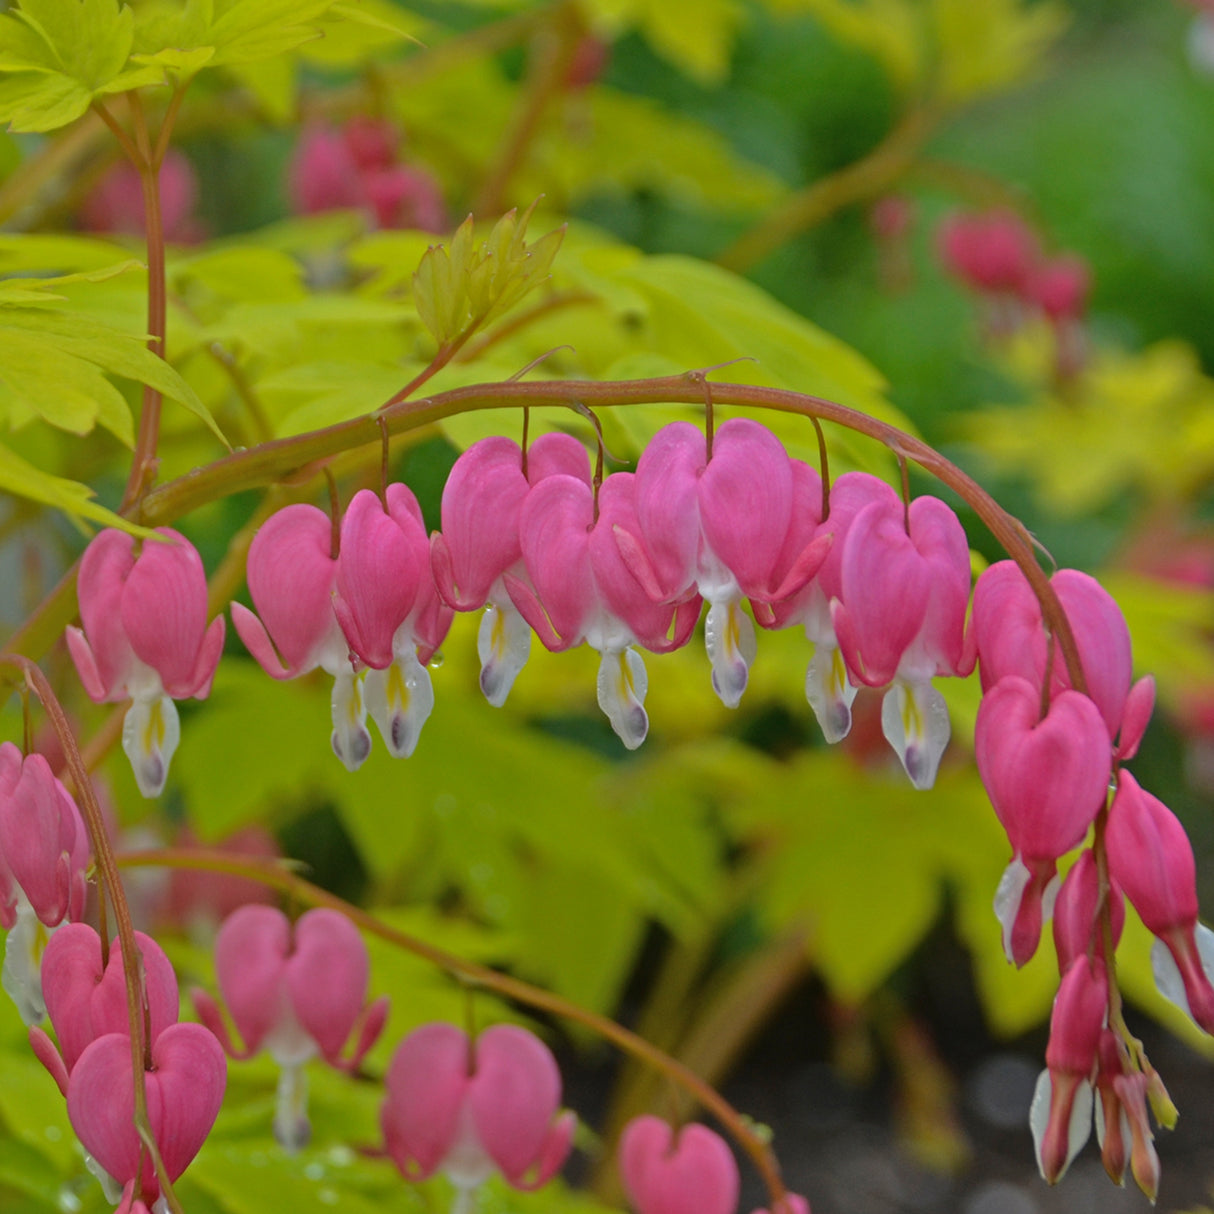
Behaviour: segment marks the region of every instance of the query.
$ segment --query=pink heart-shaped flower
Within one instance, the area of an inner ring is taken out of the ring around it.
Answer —
[[[226,1084],[226,1064],[222,1048],[211,1033],[201,1025],[176,1023],[163,1031],[152,1046],[152,1068],[145,1073],[148,1115],[153,1135],[170,1179],[176,1180],[194,1158],[209,1133],[221,1106]],[[68,1116],[83,1146],[120,1186],[137,1178],[148,1201],[160,1192],[155,1172],[134,1127],[134,1089],[130,1038],[121,1034],[106,1034],[90,1044],[79,1059],[69,1081],[67,1100]]]
[[[622,1134],[619,1149],[619,1166],[624,1185],[639,1214],[733,1214],[738,1200],[740,1181],[737,1165],[729,1148],[721,1137],[705,1126],[695,1123],[684,1126],[676,1136],[666,1121],[644,1114],[630,1122]]]

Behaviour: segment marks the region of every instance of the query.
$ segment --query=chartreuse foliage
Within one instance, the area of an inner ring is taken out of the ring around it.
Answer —
[[[619,235],[577,213],[586,204],[692,217],[689,227],[758,223],[794,191],[699,116],[603,81],[538,97],[531,68],[547,37],[623,39],[621,54],[656,56],[723,111],[745,110],[755,97],[717,92],[757,28],[795,14],[881,63],[905,108],[953,110],[1031,75],[1066,23],[1062,4],[952,0],[577,0],[564,6],[501,0],[417,12],[381,0],[21,0],[0,17],[0,120],[23,137],[0,157],[68,156],[90,106],[124,122],[131,89],[157,125],[175,97],[184,138],[235,147],[229,117],[287,125],[302,111],[336,121],[358,111],[391,117],[459,215],[468,213],[513,131],[532,120],[529,144],[501,175],[496,206],[452,227],[451,235],[377,230],[355,213],[298,218],[258,228],[241,215],[220,217],[226,236],[166,252],[167,359],[149,352],[146,248],[63,233],[37,188],[21,193],[14,223],[46,230],[0,237],[0,487],[31,512],[132,528],[92,499],[126,478],[142,386],[167,398],[158,457],[161,482],[241,448],[373,414],[413,383],[415,397],[507,378],[627,379],[708,369],[704,392],[719,378],[820,394],[913,432],[880,371],[856,349],[741,276],[681,250],[649,251],[644,221]],[[758,952],[795,933],[834,1000],[868,1006],[945,918],[973,955],[974,979],[993,1028],[1011,1035],[1043,1021],[1057,984],[1048,947],[1018,974],[1001,957],[989,901],[1008,850],[968,760],[977,687],[948,687],[955,742],[935,792],[918,795],[858,741],[847,753],[816,747],[803,692],[808,646],[799,631],[763,635],[742,710],[730,713],[712,694],[702,649],[649,658],[651,735],[643,752],[624,762],[597,714],[593,654],[535,652],[503,711],[486,706],[476,684],[475,620],[459,616],[434,676],[437,703],[415,756],[398,763],[379,750],[352,776],[329,753],[327,680],[272,683],[232,645],[207,703],[186,708],[167,815],[147,808],[121,760],[103,764],[122,827],[168,841],[183,822],[208,846],[255,822],[284,833],[317,815],[346,837],[366,880],[366,905],[386,923],[461,956],[527,977],[598,1012],[616,1012],[646,942],[660,938],[675,970],[708,942]],[[1026,478],[1051,509],[1092,512],[1126,491],[1180,509],[1209,481],[1211,386],[1187,347],[1167,342],[1135,355],[1100,352],[1064,394],[1051,379],[1042,338],[1002,367],[1028,403],[971,416],[962,430],[1000,468]],[[376,1144],[379,1085],[312,1071],[313,1145],[292,1161],[271,1140],[274,1073],[262,1060],[231,1066],[231,1097],[209,1142],[178,1188],[190,1214],[445,1208],[445,1182],[410,1189],[387,1163],[358,1153]],[[12,1210],[108,1209],[85,1169],[58,1096],[5,1001],[0,1010],[0,1202]],[[1126,574],[1109,583],[1127,612],[1139,661],[1173,703],[1214,682],[1207,592],[1168,590]],[[393,997],[389,1032],[367,1061],[374,1080],[403,1032],[429,1019],[492,1021],[525,1013],[372,939],[372,993]],[[238,592],[254,499],[244,496],[176,520],[203,548],[217,605]],[[453,454],[487,433],[520,434],[521,417],[485,410],[396,441],[389,455]],[[703,410],[659,403],[605,412],[598,420],[610,455],[630,462],[663,424]],[[1144,929],[1131,921],[1119,968],[1127,995],[1177,1024],[1152,990]],[[558,1186],[533,1196],[493,1187],[483,1211],[597,1211],[607,1207]],[[897,480],[891,453],[847,433],[828,433],[832,472],[860,467]],[[379,449],[332,461],[342,499],[378,479]],[[764,417],[792,454],[817,463],[817,436],[803,417]],[[207,948],[178,938],[171,947],[184,984],[214,985]],[[530,433],[564,429],[593,442],[594,426],[578,411],[534,410]],[[91,737],[105,717],[66,679],[64,696]],[[690,997],[669,1029],[675,1052],[693,1038],[700,1008]],[[324,486],[307,469],[275,497],[324,501]],[[38,540],[65,565],[80,545],[45,525]],[[63,170],[74,203],[100,160]],[[340,73],[341,91],[317,88],[318,73]],[[437,493],[423,494],[429,524],[437,526]]]

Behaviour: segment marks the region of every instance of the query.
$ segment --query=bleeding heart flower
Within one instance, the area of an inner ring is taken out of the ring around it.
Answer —
[[[1123,769],[1118,774],[1117,790],[1110,808],[1106,837],[1110,874],[1120,885],[1147,928],[1158,937],[1151,952],[1156,979],[1162,994],[1186,1010],[1207,1033],[1214,1033],[1214,935],[1198,923],[1195,863],[1191,845],[1180,821],[1162,802],[1141,788],[1133,776]]]
[[[832,622],[848,667],[855,679],[875,688],[893,683],[882,704],[883,731],[916,788],[931,788],[950,735],[948,712],[942,696],[930,684],[934,676],[966,674],[974,663],[965,646],[965,617],[970,585],[969,549],[963,528],[951,509],[936,497],[919,497],[907,508],[883,494],[858,511],[847,532],[841,563],[841,597],[832,603]]]
[[[442,530],[431,536],[431,568],[439,595],[449,606],[462,612],[485,608],[478,635],[478,652],[482,665],[479,685],[491,705],[501,707],[530,653],[531,630],[504,586],[507,574],[517,582],[525,578],[519,529],[523,501],[532,487],[547,476],[563,473],[590,484],[590,468],[585,448],[570,435],[554,432],[540,436],[528,449],[527,458],[512,440],[495,436],[478,441],[458,458],[445,484],[442,500]]]
[[[226,1064],[223,1051],[211,1032],[200,1025],[177,1023],[165,1028],[150,1046],[151,1065],[144,1074],[149,1124],[170,1180],[176,1180],[194,1158],[209,1133],[220,1108],[226,1085]],[[85,1049],[72,1071],[67,1090],[67,1113],[81,1143],[104,1171],[122,1187],[134,1180],[147,1200],[153,1200],[160,1192],[155,1170],[135,1128],[134,1085],[130,1037],[120,1032],[100,1036]]]
[[[302,1067],[319,1053],[329,1065],[353,1073],[382,1031],[389,1010],[387,997],[366,1006],[369,962],[365,945],[355,926],[341,913],[321,907],[307,911],[293,926],[282,912],[269,906],[251,905],[238,909],[224,922],[215,942],[215,969],[220,991],[244,1043],[243,1050],[234,1047],[216,1003],[201,989],[191,992],[199,1016],[233,1058],[244,1059],[265,1048],[282,1069],[274,1129],[279,1140],[289,1151],[303,1146],[309,1135]],[[357,1038],[352,1055],[344,1059],[340,1053],[357,1028]]]
[[[737,1205],[740,1183],[738,1168],[732,1153],[722,1138],[707,1127],[697,1123],[687,1124],[676,1135],[665,1121],[650,1115],[642,1115],[629,1122],[621,1136],[619,1148],[619,1170],[627,1193],[638,1214],[733,1214]]]
[[[409,487],[395,482],[386,489],[387,508],[376,493],[362,489],[351,502],[342,521],[334,608],[353,655],[369,668],[365,687],[368,711],[376,722],[391,755],[407,758],[416,747],[420,732],[433,707],[434,693],[426,666],[448,632],[454,614],[439,598],[430,570],[430,544],[418,502]]]
[[[1037,949],[1043,918],[1048,916],[1056,884],[1056,860],[1080,843],[1107,798],[1111,759],[1107,733],[1096,705],[1085,696],[1067,689],[1050,702],[1046,716],[1041,715],[1041,693],[1026,680],[1014,675],[1004,678],[983,697],[975,726],[975,757],[982,781],[1015,852],[996,895],[996,912],[1002,924],[1005,952],[1017,966],[1025,964]]]
[[[432,1023],[415,1030],[398,1046],[385,1077],[386,1097],[381,1116],[387,1152],[407,1179],[420,1182],[441,1169],[465,1196],[496,1171],[515,1189],[535,1189],[546,1183],[562,1165],[569,1152],[577,1119],[571,1111],[558,1115],[561,1092],[560,1072],[550,1051],[533,1034],[511,1025],[489,1027],[472,1045],[465,1033],[450,1024]]]
[[[55,933],[47,944],[42,963],[42,981],[48,1013],[58,1040],[58,1052],[40,1028],[30,1029],[32,1048],[66,1095],[69,1077],[86,1048],[100,1037],[110,1034],[129,1034],[129,1014],[121,945],[115,938],[106,965],[102,965],[100,937],[88,924],[72,923]],[[137,930],[135,938],[142,964],[143,988],[147,1011],[146,1030],[153,1044],[164,1030],[177,1021],[179,1007],[177,979],[167,956],[153,939]]]
[[[250,652],[268,674],[277,679],[293,679],[320,667],[335,678],[331,704],[333,750],[349,771],[356,770],[370,753],[371,739],[365,724],[366,713],[361,688],[334,608],[338,563],[332,552],[332,524],[329,516],[315,506],[299,503],[276,512],[258,531],[249,549],[247,568],[249,590],[261,619],[238,602],[231,605],[233,624]]]
[[[0,743],[0,926],[8,929],[1,981],[27,1025],[41,1020],[45,1011],[40,975],[41,960],[49,932],[67,918],[78,919],[84,911],[89,845],[87,832],[76,805],[41,754],[23,755],[13,743]]]
[[[87,693],[96,702],[132,701],[124,722],[123,743],[141,792],[151,798],[162,790],[179,737],[179,725],[174,700],[188,697],[207,698],[222,650],[225,627],[222,615],[207,625],[207,583],[201,559],[192,544],[176,531],[158,527],[159,540],[147,539],[136,554],[134,537],[115,529],[102,530],[90,543],[82,559],[77,583],[83,629],[67,628],[67,644]]]
[[[1108,980],[1103,961],[1081,959],[1076,961],[1063,977],[1053,1008],[1046,1057],[1047,1069],[1040,1074],[1029,1118],[1042,1178],[1053,1184],[1060,1179],[1091,1134],[1094,1098],[1092,1082],[1108,1007]]]

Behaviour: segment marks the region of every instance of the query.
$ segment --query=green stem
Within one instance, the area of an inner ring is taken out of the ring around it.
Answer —
[[[752,1131],[745,1118],[694,1071],[615,1021],[587,1010],[557,994],[454,955],[385,924],[366,911],[306,881],[275,860],[261,861],[216,850],[168,848],[124,853],[120,860],[123,867],[158,866],[204,869],[248,878],[283,892],[291,901],[338,910],[362,930],[430,963],[462,981],[540,1011],[579,1023],[669,1078],[709,1111],[751,1158],[769,1190],[775,1211],[786,1195],[776,1161],[769,1147]]]
[[[869,154],[802,189],[770,213],[754,228],[747,232],[717,258],[718,264],[740,273],[759,263],[798,234],[822,222],[843,207],[874,198],[889,190],[914,166],[920,150],[941,119],[942,113],[934,108],[920,106],[911,110]]]

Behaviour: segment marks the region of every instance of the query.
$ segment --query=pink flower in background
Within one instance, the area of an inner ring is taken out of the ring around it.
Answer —
[[[141,176],[134,165],[125,160],[114,164],[96,183],[83,201],[79,215],[81,227],[90,232],[120,235],[142,236],[146,235],[146,214]],[[205,235],[203,226],[194,214],[198,196],[197,174],[187,157],[177,149],[170,147],[160,168],[159,177],[161,219],[165,238],[170,243],[188,244],[198,242]]]
[[[537,1189],[553,1177],[568,1156],[576,1123],[573,1112],[560,1113],[561,1079],[557,1064],[548,1048],[529,1032],[512,1025],[495,1025],[471,1042],[463,1031],[446,1023],[432,1023],[415,1030],[399,1044],[385,1076],[386,1096],[381,1115],[386,1151],[407,1179],[420,1182],[441,1169],[461,1193],[456,1209],[466,1209],[472,1193],[491,1175],[498,1172],[515,1189]]]
[[[621,1135],[618,1155],[621,1180],[637,1214],[734,1214],[739,1195],[740,1179],[737,1164],[726,1142],[711,1129],[695,1122],[684,1126],[676,1133],[666,1121],[651,1115],[642,1115],[629,1122]]]
[[[1002,209],[987,212],[954,215],[941,224],[938,237],[940,257],[946,269],[967,287],[977,291],[1018,295],[1023,291],[1041,254],[1035,233],[1014,211]]]
[[[232,913],[221,928],[215,943],[215,970],[220,992],[245,1046],[234,1047],[216,1003],[202,990],[192,992],[200,1020],[212,1030],[230,1056],[244,1060],[264,1048],[282,1068],[274,1126],[275,1135],[287,1150],[297,1150],[307,1142],[310,1131],[306,1113],[306,1088],[301,1068],[317,1054],[336,1069],[354,1072],[381,1032],[389,1010],[387,997],[366,1005],[369,965],[366,947],[354,925],[341,913],[323,908],[308,910],[293,926],[282,912],[269,906],[248,905]],[[356,1034],[353,1052],[344,1058],[341,1051]]]
[[[358,209],[366,212],[379,228],[411,228],[441,233],[448,226],[441,190],[433,177],[422,168],[397,161],[398,134],[387,122],[361,117],[350,120],[341,130],[315,123],[304,130],[288,171],[288,188],[293,211],[309,214],[336,209]]]
[[[132,701],[124,722],[123,743],[141,792],[150,798],[162,791],[179,737],[179,723],[174,700],[188,697],[207,698],[222,650],[225,627],[222,615],[207,625],[207,583],[202,561],[193,545],[175,530],[158,528],[159,539],[144,539],[137,554],[133,536],[114,529],[101,530],[86,549],[80,565],[78,592],[83,629],[67,628],[67,644],[87,693],[96,702]]]

